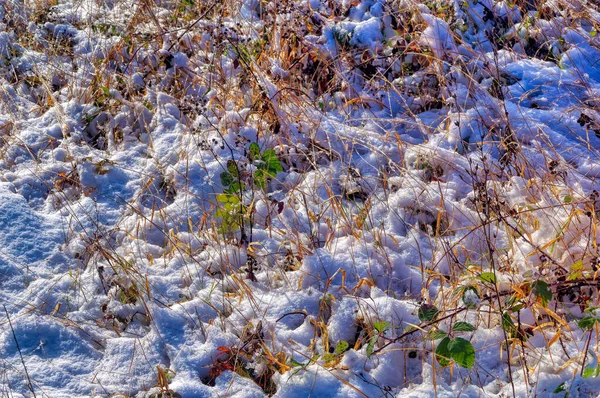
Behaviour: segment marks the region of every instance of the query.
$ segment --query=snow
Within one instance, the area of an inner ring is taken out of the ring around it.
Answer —
[[[586,331],[577,322],[599,305],[596,287],[600,115],[598,97],[600,86],[599,13],[589,4],[577,12],[577,2],[541,1],[539,10],[523,11],[506,1],[444,1],[414,4],[381,0],[276,2],[236,1],[206,9],[183,2],[155,2],[149,11],[125,1],[4,2],[0,2],[0,395],[14,396],[90,397],[105,396],[155,397],[169,389],[183,397],[230,396],[234,397],[495,396],[549,396],[561,385],[573,396],[594,396],[600,393],[600,377],[584,377],[581,369],[598,367],[597,326]],[[441,340],[430,337],[436,330],[469,340],[476,352],[473,368],[444,367],[434,355]],[[554,296],[545,307],[534,292],[533,281],[547,281]],[[260,183],[271,148],[280,168]],[[419,310],[433,304],[442,311],[436,321],[423,320]],[[473,324],[474,331],[452,331],[458,321]],[[502,310],[520,329],[503,327]],[[587,279],[577,290],[568,278]],[[512,312],[511,297],[525,306]],[[226,174],[243,187],[236,191]],[[255,142],[261,153],[250,153]]]

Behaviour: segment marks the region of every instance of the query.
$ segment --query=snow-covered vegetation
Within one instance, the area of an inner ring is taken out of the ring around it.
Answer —
[[[593,0],[136,0],[0,0],[0,397],[263,397],[598,396],[600,392],[599,226],[600,208],[600,9]]]

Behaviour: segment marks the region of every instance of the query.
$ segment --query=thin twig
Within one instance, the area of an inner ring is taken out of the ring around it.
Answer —
[[[6,305],[3,305],[8,321],[10,328],[11,329],[16,346],[18,352],[23,366],[24,368],[28,384],[28,388],[32,393],[34,397],[35,398],[36,396],[30,377],[27,370],[21,350],[18,342],[17,337],[11,322],[9,314],[7,310]]]

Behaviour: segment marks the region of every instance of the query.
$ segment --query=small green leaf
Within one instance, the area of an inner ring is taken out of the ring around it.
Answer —
[[[220,175],[221,184],[225,187],[226,187],[232,184],[234,180],[233,176],[228,172],[222,172]]]
[[[569,267],[571,271],[572,271],[575,273],[579,272],[583,270],[583,261],[580,259]]]
[[[506,298],[505,303],[506,301],[506,307],[507,311],[517,312],[521,310],[524,306],[524,304],[520,301],[518,297],[514,295],[510,295],[512,296]]]
[[[269,160],[273,158],[277,158],[276,155],[276,153],[274,149],[270,148],[270,149],[265,150],[263,154],[262,155],[262,160],[268,163],[268,159]]]
[[[494,273],[490,272],[482,272],[477,278],[483,282],[490,283],[496,283],[496,277]]]
[[[374,347],[378,340],[379,336],[379,334],[377,333],[368,340],[368,342],[366,350],[367,357],[370,357],[372,354]]]
[[[462,367],[470,369],[474,365],[475,361],[475,350],[471,343],[467,340],[459,337],[452,340],[448,343],[448,349],[450,353],[452,358]]]
[[[559,384],[553,392],[554,393],[559,393],[567,391],[567,383],[565,382],[561,382],[563,383]]]
[[[231,159],[227,161],[227,169],[232,176],[232,177],[236,178],[239,176],[238,169],[236,162],[233,160]]]
[[[294,367],[300,366],[304,366],[305,365],[297,361],[292,358],[291,360],[290,358],[290,364]]]
[[[338,356],[336,354],[332,353],[327,353],[322,356],[322,360],[326,362],[329,362],[334,360],[337,359]]]
[[[428,322],[436,319],[439,314],[439,311],[435,305],[429,304],[422,304],[418,311],[418,316],[421,321],[426,321]]]
[[[515,331],[517,329],[516,328],[513,321],[508,312],[504,312],[502,315],[502,326],[504,330],[511,333]]]
[[[385,322],[379,321],[381,322],[375,322],[373,325],[373,326],[379,333],[383,333],[384,331],[389,329],[389,322]]]
[[[553,392],[555,394],[567,391],[567,383],[565,382],[560,383],[557,387]]]
[[[233,181],[229,187],[225,192],[229,193],[230,194],[234,194],[238,192],[242,189],[244,185],[242,184],[240,184],[240,182],[236,180],[237,181]],[[234,196],[236,195],[232,195],[230,196]]]
[[[258,169],[254,174],[253,181],[255,186],[256,186],[261,189],[265,189],[267,185],[267,183],[266,174],[264,170]]]
[[[271,176],[273,177],[279,172],[283,171],[283,168],[279,160],[276,155],[275,149],[268,149],[262,154],[262,159],[265,163],[266,168]]]
[[[335,352],[337,353],[335,354],[341,354],[345,352],[349,347],[349,343],[348,342],[344,340],[340,340],[337,344]]]
[[[586,367],[583,372],[583,378],[597,377],[599,373],[599,368],[597,367]]]
[[[598,320],[596,317],[592,316],[586,316],[578,321],[578,325],[581,329],[585,330],[589,330],[592,329]]]
[[[572,196],[568,195],[567,194],[564,198],[564,203],[567,204],[572,202]]]
[[[540,280],[533,282],[531,286],[536,297],[540,298],[544,307],[546,307],[553,297],[552,293],[549,289],[549,285],[545,281]]]
[[[250,144],[249,151],[250,157],[252,161],[260,158],[260,148],[257,143],[254,142]]]
[[[447,337],[447,333],[444,331],[439,329],[431,332],[430,333],[430,339],[432,340],[436,340],[441,339]]]
[[[581,276],[582,275],[581,272],[574,272],[576,273],[571,273],[567,278],[567,280],[571,281],[574,280],[579,279]]]
[[[452,327],[452,331],[462,332],[466,332],[475,331],[476,329],[473,325],[467,322],[457,321]]]
[[[590,31],[590,34],[592,38],[596,36],[597,35],[597,31],[596,29],[592,29],[594,30]]]
[[[218,194],[216,198],[217,202],[224,203],[228,203],[229,201],[229,195],[227,194]]]
[[[437,359],[441,366],[445,367],[450,363],[451,355],[450,350],[449,352],[448,346],[450,342],[450,337],[445,337],[437,346],[435,351],[436,355],[436,359]]]

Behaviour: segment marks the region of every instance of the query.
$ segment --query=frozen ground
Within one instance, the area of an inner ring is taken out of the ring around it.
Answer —
[[[0,0],[0,397],[212,397],[360,397],[599,396],[598,234],[600,156],[600,15],[597,4],[583,0],[456,1],[334,0],[285,1],[117,0]]]

